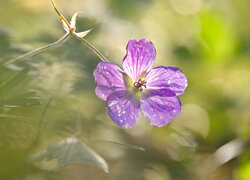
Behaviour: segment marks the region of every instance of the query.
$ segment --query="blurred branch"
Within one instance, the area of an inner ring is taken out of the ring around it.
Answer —
[[[66,33],[65,35],[58,40],[54,42],[44,46],[31,51],[17,57],[4,63],[3,65],[8,65],[16,62],[17,61],[27,58],[29,58],[36,55],[41,53],[51,48],[62,45],[68,38],[69,37],[69,33]]]
[[[210,156],[204,161],[200,164],[200,162],[198,166],[201,168],[196,172],[199,172],[198,176],[201,177],[199,178],[205,177],[215,170],[229,161],[235,158],[241,154],[244,149],[245,143],[243,140],[237,139],[235,139],[225,144],[216,150],[214,154]]]
[[[229,142],[222,146],[215,152],[214,157],[216,160],[217,164],[222,165],[241,154],[242,151],[244,147],[244,141],[243,141],[239,139],[236,139]]]

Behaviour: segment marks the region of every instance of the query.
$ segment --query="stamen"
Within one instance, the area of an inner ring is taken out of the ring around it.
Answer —
[[[140,93],[143,89],[143,87],[146,88],[146,81],[139,79],[138,82],[134,82],[134,84],[133,85],[140,90]]]

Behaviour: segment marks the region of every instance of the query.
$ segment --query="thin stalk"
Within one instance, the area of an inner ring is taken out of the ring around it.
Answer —
[[[58,10],[56,7],[56,6],[53,0],[50,0],[51,3],[56,12],[59,16],[61,21],[63,21],[68,27],[70,30],[70,25],[69,24],[65,18],[63,16]]]
[[[73,33],[71,35],[82,41],[86,45],[96,54],[100,57],[102,61],[107,62],[109,61],[104,57],[104,55],[102,55],[100,51],[97,49],[91,44],[86,40],[84,38],[80,37]]]
[[[44,46],[31,51],[17,57],[4,63],[3,65],[8,65],[14,63],[19,60],[29,58],[36,55],[41,53],[47,50],[56,46],[60,46],[62,44],[68,39],[69,35],[69,33],[66,33],[65,35],[58,40],[54,42]]]
[[[109,61],[102,55],[100,51],[95,48],[94,46],[84,39],[76,34],[75,35],[74,29],[72,32],[71,30],[70,32],[71,28],[69,24],[65,18],[63,16],[58,10],[54,2],[54,0],[50,0],[51,3],[54,9],[60,18],[60,21],[61,19],[63,26],[65,22],[66,26],[68,26],[69,32],[70,34],[71,35],[76,38],[82,41],[86,45],[96,54],[100,57],[102,61],[107,62]]]
[[[33,146],[32,144],[33,148],[38,142],[40,138],[42,128],[43,122],[44,124],[44,119],[50,105],[53,99],[53,96],[51,96],[46,105],[43,111],[39,120],[39,122],[36,136],[33,142]]]
[[[29,119],[25,117],[16,115],[8,114],[0,114],[0,118],[3,118],[4,120],[6,119],[10,120],[8,119],[14,120],[21,123],[23,122],[28,123],[33,125],[37,125],[37,122],[36,122],[31,119]]]
[[[108,143],[116,145],[121,147],[134,149],[137,150],[141,151],[145,151],[145,148],[138,146],[128,144],[124,143],[117,142],[105,140],[101,140],[103,141],[97,141],[97,143]]]

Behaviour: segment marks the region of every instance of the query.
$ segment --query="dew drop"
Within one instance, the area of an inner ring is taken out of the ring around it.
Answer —
[[[108,106],[110,107],[114,105],[116,102],[117,101],[112,101]]]

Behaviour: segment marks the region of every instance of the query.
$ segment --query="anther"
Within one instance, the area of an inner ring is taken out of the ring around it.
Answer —
[[[146,81],[139,79],[138,82],[134,82],[134,84],[133,85],[140,90],[140,93],[143,89],[143,87],[146,88]]]

